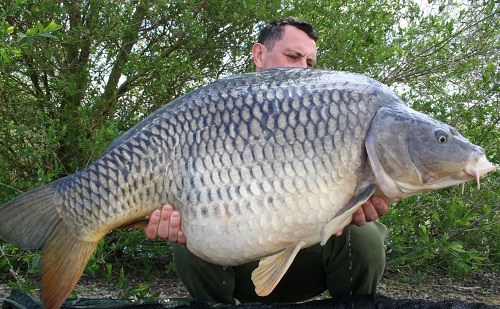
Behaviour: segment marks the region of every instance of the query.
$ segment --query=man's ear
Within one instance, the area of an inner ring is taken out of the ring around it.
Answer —
[[[253,60],[255,64],[256,70],[257,71],[261,70],[263,67],[263,54],[265,51],[265,47],[264,45],[259,43],[255,43],[252,48],[252,54]]]

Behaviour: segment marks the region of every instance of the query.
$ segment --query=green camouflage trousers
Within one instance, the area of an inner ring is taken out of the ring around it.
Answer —
[[[374,294],[384,271],[385,263],[385,242],[387,235],[387,228],[379,222],[370,222],[361,227],[354,225],[350,225],[345,228],[342,237],[331,237],[325,246],[315,245],[300,251],[292,264],[273,292],[265,297],[261,297],[256,294],[251,279],[251,273],[258,265],[258,261],[252,262],[238,266],[225,267],[209,263],[191,254],[186,247],[178,244],[173,246],[174,264],[178,275],[193,298],[203,301],[230,304],[234,304],[236,298],[241,302],[277,303],[303,301],[318,295],[327,290],[333,295],[356,294],[354,295]]]

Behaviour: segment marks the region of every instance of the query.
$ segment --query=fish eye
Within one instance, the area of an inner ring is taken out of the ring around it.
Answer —
[[[435,133],[436,140],[440,143],[446,143],[448,139],[448,136],[445,131],[444,131],[440,129],[438,130],[436,130]]]

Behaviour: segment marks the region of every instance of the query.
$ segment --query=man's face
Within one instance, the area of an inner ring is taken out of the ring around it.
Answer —
[[[317,49],[315,41],[304,32],[295,27],[290,25],[285,25],[283,36],[280,40],[276,41],[274,46],[270,51],[262,44],[256,43],[253,48],[252,51],[257,72],[258,71],[271,68],[284,67],[297,67],[306,68],[314,66],[316,62]]]

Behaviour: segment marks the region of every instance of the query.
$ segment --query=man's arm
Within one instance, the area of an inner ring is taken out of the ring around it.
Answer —
[[[182,230],[181,223],[180,213],[173,209],[172,205],[166,203],[161,209],[157,209],[151,214],[148,225],[144,229],[147,238],[153,240],[158,238],[167,240],[171,242],[177,242],[180,244],[186,244],[187,240]],[[388,204],[384,199],[377,197],[372,197],[360,208],[353,214],[352,222],[360,227],[370,221],[374,221],[388,212]],[[343,231],[338,231],[335,236],[340,236]]]

